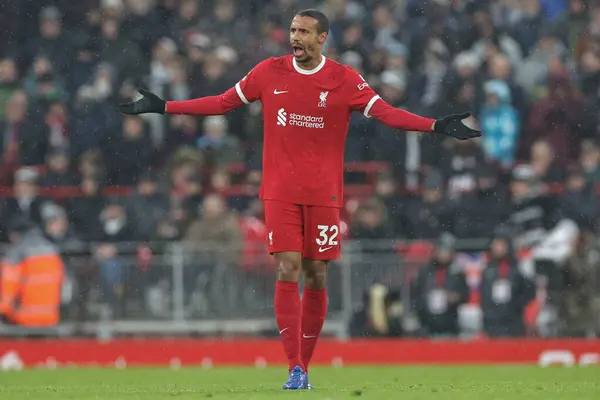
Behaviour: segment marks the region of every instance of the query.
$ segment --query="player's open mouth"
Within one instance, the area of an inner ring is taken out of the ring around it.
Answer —
[[[295,57],[300,57],[304,55],[305,54],[305,50],[303,46],[297,45],[293,45],[292,47],[293,49],[293,53]]]

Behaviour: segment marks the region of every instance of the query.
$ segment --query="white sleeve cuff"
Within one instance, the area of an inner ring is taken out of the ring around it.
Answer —
[[[365,117],[370,118],[372,117],[369,114],[370,111],[375,102],[379,99],[380,99],[380,95],[376,95],[372,97],[365,108],[363,113]]]
[[[244,104],[250,104],[249,102],[243,93],[241,89],[240,83],[238,82],[235,86],[236,91],[238,95]]]

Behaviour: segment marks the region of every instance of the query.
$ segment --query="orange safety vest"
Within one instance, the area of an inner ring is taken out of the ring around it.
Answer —
[[[58,324],[60,317],[61,291],[64,275],[64,266],[61,258],[55,246],[45,238],[38,231],[34,230],[24,234],[20,242],[9,249],[2,263],[0,271],[0,313],[16,324],[25,326],[36,327],[52,326]]]

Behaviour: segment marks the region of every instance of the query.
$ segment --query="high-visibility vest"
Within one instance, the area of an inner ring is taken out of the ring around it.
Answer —
[[[13,322],[19,325],[35,327],[54,326],[60,321],[61,288],[64,278],[64,265],[56,247],[37,230],[33,230],[24,234],[20,242],[11,246],[3,260],[0,272],[0,313]]]

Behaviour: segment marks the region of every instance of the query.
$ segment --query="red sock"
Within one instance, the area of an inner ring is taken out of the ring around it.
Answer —
[[[290,370],[297,366],[304,368],[300,355],[300,338],[301,316],[302,309],[297,282],[288,282],[276,281],[274,304],[276,319],[284,349],[289,362],[289,368]]]
[[[327,312],[327,293],[325,289],[319,290],[309,289],[305,287],[302,302],[302,328],[301,351],[302,361],[306,371],[310,362],[325,320]]]

